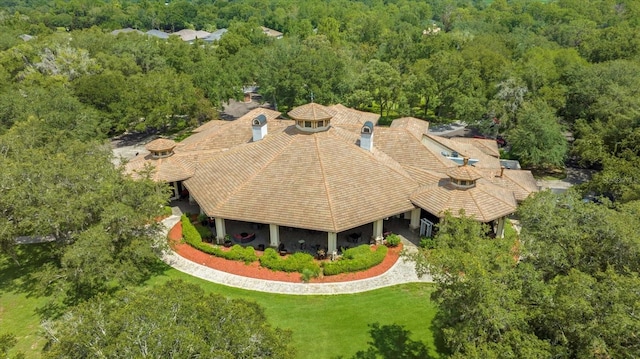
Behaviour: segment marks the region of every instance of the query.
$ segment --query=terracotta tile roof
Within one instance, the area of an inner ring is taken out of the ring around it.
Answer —
[[[473,181],[478,179],[483,176],[472,166],[466,164],[447,171],[447,175],[451,178],[459,180]]]
[[[199,166],[194,175],[184,183],[207,215],[261,223],[271,223],[287,226],[333,232],[339,232],[389,216],[411,210],[413,206],[408,197],[417,187],[417,183],[395,166],[389,166],[382,154],[364,150],[346,140],[333,129],[312,134],[304,133],[291,126],[285,131],[251,144],[239,146]]]
[[[539,190],[535,179],[530,171],[525,170],[505,169],[501,178],[500,173],[500,169],[492,169],[490,170],[482,170],[483,177],[495,184],[508,189],[513,192],[518,202],[520,202],[527,198],[530,194],[538,191]]]
[[[336,113],[335,111],[328,107],[315,103],[310,103],[295,108],[288,112],[288,116],[296,120],[312,120],[314,121],[331,119]]]
[[[455,216],[459,216],[461,209],[466,216],[471,216],[480,221],[484,222],[488,222],[510,214],[515,212],[517,204],[513,192],[493,184],[485,179],[479,179],[474,187],[463,189],[449,182],[451,180],[443,179],[439,184],[423,187],[411,196],[412,202],[418,206],[437,216],[442,217],[448,211]]]
[[[280,115],[280,112],[262,108],[256,108],[243,116],[233,121],[228,121],[223,124],[219,123],[215,123],[210,125],[204,129],[185,139],[176,147],[176,152],[207,151],[220,151],[229,149],[239,144],[251,142],[253,137],[252,132],[251,121],[260,114],[265,115],[268,122],[268,135],[282,130],[292,123],[291,121],[274,120]],[[196,130],[203,128],[201,127]]]
[[[153,151],[157,152],[162,151],[167,151],[172,149],[176,146],[176,142],[169,139],[159,138],[150,142],[145,145],[145,149],[149,151]]]
[[[376,125],[378,121],[380,116],[377,114],[366,112],[356,110],[348,108],[340,104],[327,107],[336,112],[331,120],[331,124],[335,126],[342,126],[340,127],[352,126],[357,127],[358,132],[365,122],[369,121]]]
[[[403,118],[400,118],[393,121],[390,127],[393,128],[404,129],[410,133],[415,137],[420,140],[422,140],[422,136],[428,133],[429,123],[428,121],[423,120],[411,117],[407,117]]]
[[[382,127],[375,127],[373,143],[375,147],[379,149],[404,166],[409,166],[437,171],[445,171],[450,168],[454,168],[458,166],[456,163],[437,153],[426,146],[410,132],[402,128],[398,128],[392,127],[388,128]]]
[[[160,158],[155,158],[150,154],[146,155],[140,155],[128,162],[125,166],[125,171],[130,174],[134,178],[141,178],[144,173],[149,170],[151,175],[150,178],[155,181],[173,182],[187,179],[194,173],[197,162],[192,154],[187,155],[175,154],[168,157]]]
[[[360,130],[365,121],[377,122],[378,115],[349,109],[341,105],[326,106],[309,104],[289,112],[294,118],[322,119],[333,116],[329,130],[311,133],[296,129],[293,120],[278,119],[280,112],[259,108],[234,121],[211,121],[197,128],[192,136],[175,145],[173,156],[158,159],[142,154],[126,164],[126,171],[134,177],[151,166],[152,179],[159,181],[183,181],[207,215],[231,219],[334,232],[338,232],[412,209],[417,205],[434,214],[440,215],[449,208],[456,216],[461,208],[481,221],[489,221],[515,211],[515,201],[523,199],[538,188],[529,171],[505,170],[503,177],[499,178],[500,161],[474,145],[476,141],[450,140],[426,134],[428,122],[412,118],[397,119],[390,127],[374,127],[372,151],[359,148]],[[268,133],[265,138],[253,143],[251,121],[262,113],[267,119]],[[480,160],[475,166],[460,166],[441,154],[443,150],[454,151]],[[451,184],[448,175],[467,180],[477,179],[476,187],[464,189]]]
[[[454,151],[458,152],[461,157],[468,157],[479,161],[473,165],[477,168],[498,168],[501,166],[498,158],[488,155],[482,150],[470,143],[466,143],[449,139],[443,137],[432,135],[425,135],[430,139],[437,142]]]
[[[494,157],[499,158],[500,154],[498,146],[496,141],[491,139],[483,139],[464,137],[453,137],[449,139],[454,142],[458,142],[468,144],[474,146],[485,154]]]
[[[191,132],[194,133],[202,132],[211,128],[215,128],[220,126],[224,126],[226,124],[230,123],[230,121],[218,120],[211,120],[192,130]]]

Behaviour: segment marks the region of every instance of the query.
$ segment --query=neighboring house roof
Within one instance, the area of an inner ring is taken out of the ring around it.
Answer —
[[[160,30],[153,29],[148,31],[147,30],[146,34],[152,36],[162,39],[168,39],[169,35],[169,34]]]
[[[121,29],[117,29],[112,31],[111,34],[113,35],[117,35],[121,33],[130,33],[134,32],[139,34],[143,34],[143,32],[139,30],[131,28],[125,28]]]
[[[198,30],[188,29],[182,29],[182,30],[169,34],[178,36],[184,41],[191,42],[189,41],[193,41],[196,39],[204,39],[210,36],[211,34],[210,32]]]
[[[210,35],[202,39],[205,41],[211,42],[215,41],[219,41],[224,34],[229,31],[225,28],[220,29],[213,31],[215,32],[210,33]]]
[[[276,30],[261,26],[261,28],[264,34],[270,37],[274,37],[278,39],[283,37],[283,33]]]
[[[482,221],[490,221],[514,212],[516,204],[538,189],[530,171],[504,170],[500,176],[500,161],[474,145],[474,141],[455,141],[427,134],[429,122],[413,118],[396,119],[390,127],[373,127],[370,136],[371,146],[360,147],[362,126],[369,121],[371,126],[379,119],[378,115],[350,109],[341,105],[326,106],[312,103],[292,109],[288,114],[299,121],[331,119],[330,125],[321,130],[310,132],[296,126],[296,121],[281,119],[280,112],[258,107],[235,121],[211,121],[197,128],[192,135],[177,144],[164,140],[156,140],[146,146],[153,151],[162,151],[175,144],[172,155],[164,158],[140,155],[126,165],[127,172],[140,171],[149,165],[153,167],[152,178],[161,181],[182,181],[207,216],[333,232],[339,232],[420,207],[440,217],[448,209],[455,216],[462,210]],[[462,166],[443,154],[447,151],[459,151],[460,155],[474,157],[480,161]],[[269,130],[256,137],[251,123],[259,116],[266,122],[260,129]],[[473,186],[465,182],[452,183],[452,178],[461,181],[475,181]]]

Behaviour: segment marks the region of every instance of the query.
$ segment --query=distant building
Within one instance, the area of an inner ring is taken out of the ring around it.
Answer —
[[[111,34],[113,35],[117,35],[121,33],[130,33],[134,32],[139,34],[143,34],[143,32],[136,29],[130,28],[126,28],[122,29],[117,29],[112,31]]]
[[[174,198],[186,196],[199,205],[201,212],[215,219],[217,239],[226,236],[225,219],[270,225],[270,246],[278,247],[280,226],[327,232],[327,248],[331,251],[337,249],[337,238],[360,226],[371,225],[374,239],[382,238],[385,218],[403,216],[411,227],[416,229],[427,223],[431,225],[449,211],[456,217],[461,211],[479,221],[491,224],[497,236],[502,236],[506,216],[515,212],[518,204],[538,188],[530,171],[505,169],[501,166],[496,141],[482,139],[462,140],[448,139],[428,134],[429,122],[414,118],[395,119],[390,127],[375,126],[380,115],[354,110],[341,105],[326,106],[311,103],[292,109],[288,114],[289,119],[283,119],[280,112],[258,107],[236,121],[210,121],[194,131],[192,135],[179,143],[166,139],[157,139],[146,145],[150,154],[137,156],[126,164],[126,171],[135,177],[151,166],[151,179],[170,183],[174,190]]]
[[[169,34],[165,32],[160,30],[153,29],[146,32],[147,35],[162,39],[167,39],[169,38]]]
[[[202,39],[205,40],[203,41],[210,42],[219,41],[224,34],[229,31],[225,28],[221,28],[223,29],[219,29],[213,32],[208,36]]]
[[[270,37],[273,37],[277,39],[281,39],[283,37],[283,33],[276,30],[271,29],[263,26],[261,26],[261,28],[264,34]]]

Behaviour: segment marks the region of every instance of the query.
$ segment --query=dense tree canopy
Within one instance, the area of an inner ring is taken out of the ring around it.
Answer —
[[[439,304],[435,325],[446,352],[454,358],[581,358],[589,357],[630,358],[640,355],[636,334],[640,328],[640,318],[633,314],[639,309],[640,237],[635,229],[640,223],[637,216],[639,202],[632,202],[616,208],[601,204],[583,201],[573,193],[559,196],[545,191],[527,200],[519,209],[522,228],[521,238],[511,234],[502,239],[485,237],[486,229],[472,219],[447,217],[440,225],[432,247],[418,255],[418,272],[430,270],[438,285],[433,297]]]
[[[284,111],[313,99],[324,104],[341,103],[392,117],[411,115],[443,123],[457,119],[476,126],[488,136],[503,135],[517,146],[511,155],[536,168],[561,166],[566,155],[577,156],[585,165],[606,167],[619,184],[612,192],[618,201],[634,199],[628,186],[639,182],[616,170],[637,160],[637,77],[640,9],[634,1],[510,1],[440,0],[428,2],[416,0],[372,1],[329,0],[320,5],[315,1],[169,1],[72,1],[49,2],[3,1],[0,22],[0,77],[6,94],[0,101],[0,132],[31,115],[42,118],[55,117],[56,126],[72,128],[90,136],[133,130],[177,131],[213,117],[224,101],[242,96],[242,87],[258,85],[263,98]],[[218,43],[187,44],[174,37],[164,40],[133,33],[112,35],[107,32],[126,27],[169,31],[230,29]],[[559,142],[558,129],[573,131],[577,140],[573,149]],[[286,34],[280,41],[265,36],[258,26],[267,26]],[[56,99],[51,105],[39,97],[38,90],[44,88],[55,89]],[[545,141],[542,145],[526,139],[534,128]],[[58,109],[67,107],[80,116],[65,119]],[[601,193],[606,184],[597,178],[590,190]],[[26,42],[17,37],[23,33],[37,37]],[[489,120],[496,118],[501,126],[488,128]],[[538,153],[549,145],[551,154]]]
[[[254,303],[237,299],[231,300],[219,295],[206,294],[199,286],[178,281],[172,281],[145,291],[122,291],[111,297],[98,297],[75,308],[60,321],[45,326],[50,345],[45,352],[45,358],[140,358],[144,357],[159,358],[271,358],[286,359],[295,357],[295,352],[289,345],[289,332],[273,328],[268,324],[263,309]]]

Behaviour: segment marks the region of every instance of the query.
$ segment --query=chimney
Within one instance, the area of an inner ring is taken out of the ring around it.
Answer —
[[[500,170],[500,174],[499,178],[500,177],[502,178],[504,173],[505,167],[506,166],[501,166]]]
[[[468,165],[469,159],[469,157],[464,157],[463,160],[463,166],[464,166]]]
[[[263,139],[267,134],[267,120],[266,115],[262,114],[252,119],[252,125],[253,143]]]
[[[373,134],[374,126],[372,122],[370,121],[366,121],[361,129],[360,147],[366,150],[371,151],[372,151],[373,147]]]

